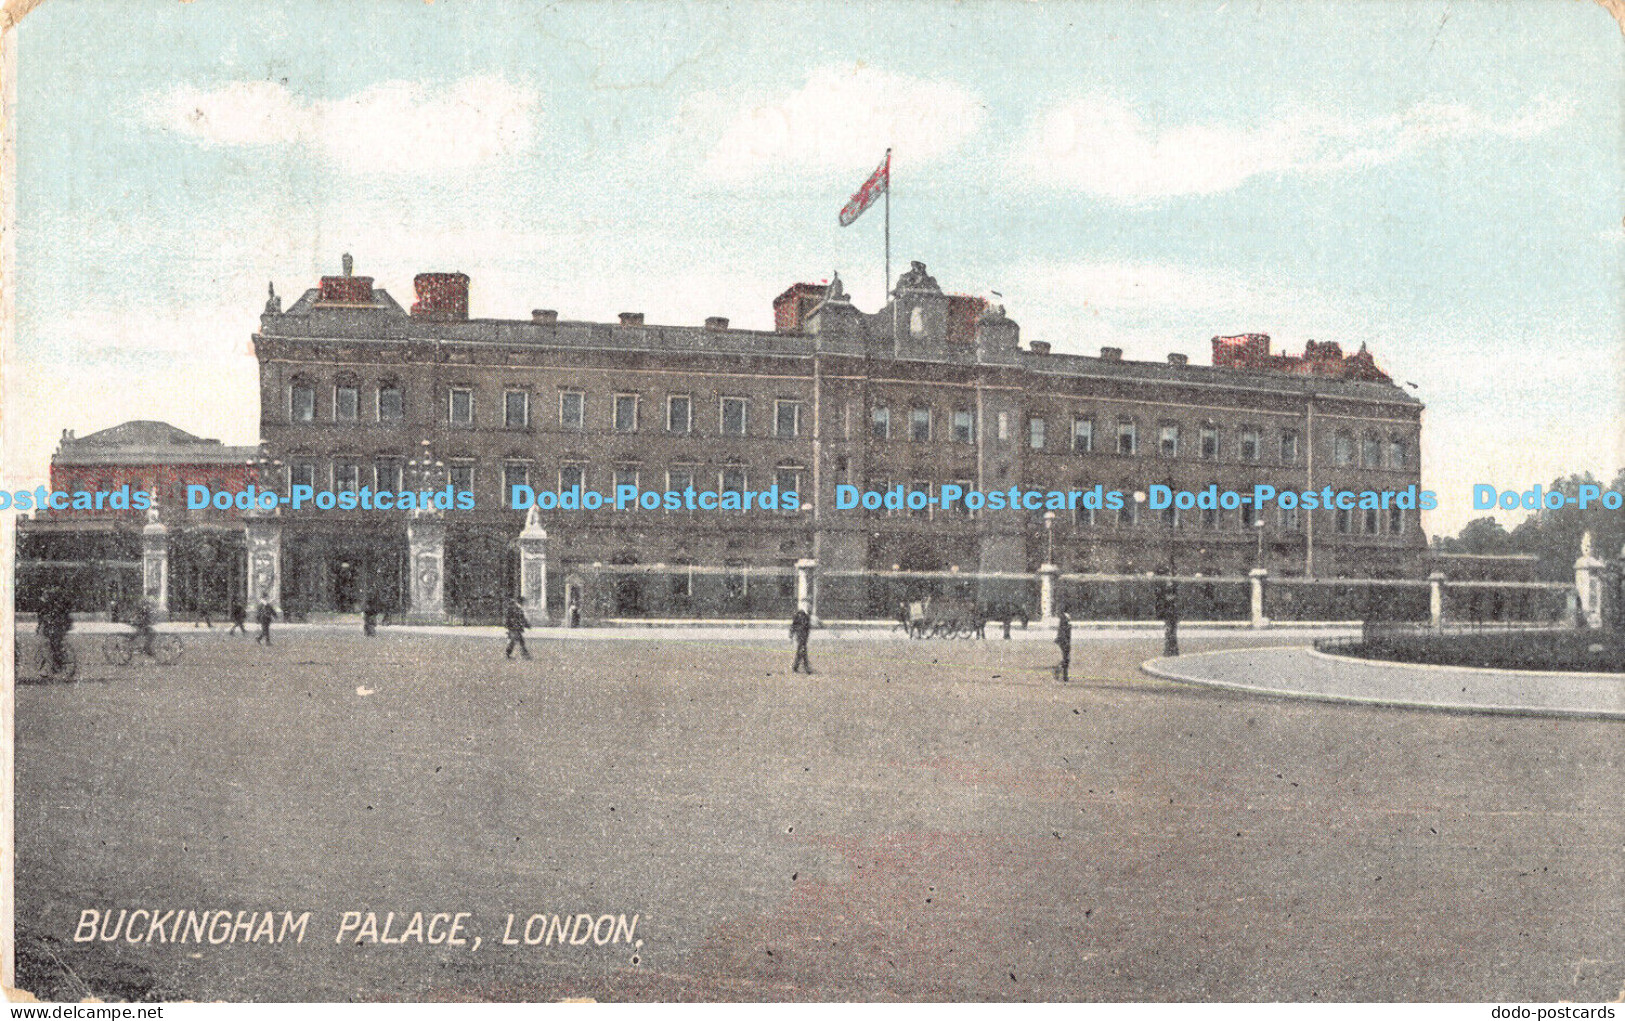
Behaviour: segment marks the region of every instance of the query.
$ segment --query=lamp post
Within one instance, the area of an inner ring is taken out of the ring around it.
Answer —
[[[1043,518],[1046,530],[1046,558],[1039,568],[1039,601],[1041,618],[1048,622],[1053,622],[1056,618],[1057,607],[1056,596],[1059,569],[1054,562],[1053,547],[1053,533],[1056,514],[1052,511],[1046,511]]]
[[[1259,568],[1263,568],[1263,541],[1265,524],[1261,512],[1254,523],[1257,536],[1257,553],[1255,566]]]
[[[281,490],[281,460],[272,458],[263,443],[258,449],[255,457],[246,462],[249,475],[248,481],[256,487],[256,494],[260,489]]]
[[[430,441],[424,438],[420,443],[418,456],[408,461],[407,466],[415,490],[420,492],[436,490],[444,469],[444,462],[436,459],[432,452]]]
[[[442,623],[445,617],[445,524],[430,495],[427,506],[415,506],[407,521],[410,621],[420,623]],[[432,493],[437,487],[445,464],[434,458],[428,438],[421,441],[418,455],[408,463],[415,489],[420,495]]]
[[[280,506],[267,507],[258,500],[262,489],[277,494],[282,488],[282,460],[271,457],[263,443],[248,465],[250,481],[255,487],[257,501],[253,507],[242,514],[245,533],[245,553],[243,589],[244,603],[265,604],[275,607],[282,604],[281,575],[281,543]]]

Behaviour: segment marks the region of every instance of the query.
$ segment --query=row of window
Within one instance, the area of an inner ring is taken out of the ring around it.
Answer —
[[[392,424],[401,422],[404,417],[404,398],[402,388],[393,384],[382,384],[374,391],[370,417],[379,423]],[[344,383],[333,387],[332,415],[335,422],[356,423],[362,420],[362,393],[359,385]],[[295,380],[289,390],[289,420],[293,422],[314,422],[316,418],[316,386],[308,381]]]
[[[1333,436],[1334,466],[1403,469],[1411,467],[1411,448],[1404,437],[1342,431]],[[610,419],[615,432],[634,433],[644,429],[644,398],[638,393],[613,394]],[[717,424],[719,436],[748,436],[750,398],[725,396],[718,399]],[[770,435],[791,440],[802,435],[804,412],[802,400],[774,399]],[[526,390],[504,390],[501,407],[502,428],[514,430],[531,428],[534,396]],[[1235,429],[1231,442],[1235,461],[1258,464],[1266,460],[1266,432],[1261,426],[1245,425]],[[695,407],[691,395],[673,394],[665,398],[664,429],[669,434],[687,435],[695,431]],[[477,423],[476,393],[469,387],[452,387],[447,390],[446,420],[451,426],[474,427]],[[1117,417],[1109,446],[1098,449],[1129,456],[1141,454],[1140,423],[1130,415]],[[1191,455],[1182,425],[1163,421],[1156,426],[1155,455],[1169,460]],[[932,442],[936,416],[929,406],[912,406],[902,414],[902,435],[912,442]],[[558,424],[563,429],[584,430],[587,416],[587,394],[568,390],[558,393]],[[380,424],[400,423],[405,412],[401,388],[387,383],[376,390],[373,412]],[[1194,454],[1198,460],[1219,461],[1225,457],[1225,430],[1211,422],[1197,428]],[[1081,414],[1072,418],[1067,444],[1072,453],[1097,453],[1097,420]],[[314,384],[296,381],[290,390],[290,419],[295,422],[315,422],[316,406]],[[334,388],[334,421],[360,422],[360,388],[343,383]],[[1296,465],[1302,455],[1300,431],[1285,427],[1275,432],[1273,448],[1277,464]],[[976,443],[976,416],[970,409],[957,409],[948,413],[948,439],[955,444]],[[1027,418],[1027,445],[1034,450],[1052,449],[1048,419],[1039,415]],[[870,437],[889,441],[895,432],[891,408],[875,405],[870,413]],[[1010,414],[1001,412],[996,419],[998,441],[1008,442],[1011,431]]]
[[[328,468],[312,460],[294,460],[289,467],[289,485],[352,493],[369,483],[377,490],[400,491],[404,488],[449,484],[458,492],[475,490],[477,462],[454,460],[447,463],[444,479],[430,482],[404,477],[405,459],[397,457],[378,458],[371,466],[371,479],[361,461],[336,458]],[[530,461],[510,460],[500,463],[502,505],[508,507],[514,485],[544,489],[555,480],[558,492],[589,489],[600,481],[589,476],[587,462],[564,462],[557,470],[556,479],[547,479]],[[664,472],[664,489],[679,492],[688,490],[742,493],[751,488],[748,469],[739,465],[727,465],[716,471],[714,487],[709,472],[700,465],[677,465]],[[612,494],[623,486],[659,488],[661,480],[657,472],[651,478],[636,466],[615,466],[608,475]],[[785,465],[775,468],[771,483],[782,492],[803,493],[804,466]]]
[[[289,470],[290,484],[355,492],[364,484],[364,468],[359,461],[339,459],[332,462],[330,479],[315,461],[294,460]],[[1175,506],[1152,512],[1160,526],[1177,529],[1191,526],[1187,519],[1194,516],[1197,528],[1220,531],[1228,520],[1243,531],[1259,526],[1260,509],[1249,505],[1232,512],[1209,508],[1187,515]],[[1402,535],[1407,527],[1404,509],[1390,506],[1385,515],[1375,508],[1334,510],[1334,527],[1339,534]],[[1077,505],[1073,510],[1074,525],[1091,527],[1111,521],[1121,527],[1138,527],[1142,519],[1140,503],[1130,500],[1114,512]],[[547,481],[530,462],[511,460],[500,463],[502,506],[509,506],[513,486],[546,487]],[[702,492],[710,487],[709,473],[700,465],[676,465],[664,472],[664,489],[681,493],[691,487]],[[934,487],[927,481],[902,482],[906,493],[924,494],[926,506],[910,510],[878,511],[872,513],[929,517],[935,513],[974,516],[960,501],[947,510],[937,511],[928,506]],[[402,490],[404,459],[390,457],[374,461],[371,480],[376,490]],[[614,466],[608,475],[612,494],[623,486],[660,488],[660,473],[647,476],[639,466]],[[556,485],[559,492],[591,489],[587,462],[565,462],[557,470]],[[727,465],[716,471],[714,491],[742,493],[751,487],[749,473],[745,466]],[[456,491],[473,491],[476,479],[476,462],[454,460],[448,464],[445,479]],[[795,492],[807,498],[803,486],[805,467],[785,464],[774,470],[772,482],[782,492]],[[1282,531],[1301,532],[1303,517],[1299,509],[1277,508],[1277,525]],[[869,481],[871,491],[887,492],[895,484],[890,480],[878,479]],[[955,480],[961,491],[975,490],[974,480]],[[412,486],[430,483],[407,480]],[[1041,511],[1029,515],[1040,520]]]
[[[633,393],[620,393],[611,397],[611,420],[614,431],[632,434],[645,428],[643,395]],[[717,405],[717,432],[725,437],[748,435],[750,400],[744,397],[721,397]],[[502,427],[513,431],[531,428],[534,396],[527,390],[504,390],[500,410]],[[479,422],[475,391],[468,387],[451,387],[447,390],[445,410],[447,424],[472,428]],[[802,434],[803,401],[779,398],[773,402],[772,433],[775,438],[795,439]],[[690,395],[669,395],[664,404],[664,430],[672,434],[690,434],[696,429],[694,402]],[[569,390],[558,392],[558,424],[562,429],[584,430],[587,417],[587,394]],[[398,424],[404,418],[404,399],[400,387],[387,384],[376,389],[373,415],[380,424]],[[290,389],[289,417],[292,422],[316,422],[316,391],[313,384],[296,381]],[[334,388],[333,420],[340,423],[360,423],[361,392],[357,386],[342,384]]]
[[[1190,519],[1194,518],[1196,526],[1209,531],[1223,531],[1227,522],[1235,522],[1230,527],[1246,531],[1258,527],[1262,518],[1259,508],[1247,504],[1233,512],[1215,508],[1202,509],[1189,515],[1172,506],[1143,514],[1137,501],[1128,500],[1116,511],[1083,507],[1081,503],[1072,509],[1073,523],[1081,528],[1113,523],[1119,527],[1138,527],[1143,519],[1154,519],[1160,526],[1173,529],[1192,527]],[[1406,515],[1402,508],[1388,507],[1386,517],[1377,508],[1335,510],[1334,527],[1339,534],[1403,535],[1406,527]],[[908,516],[928,519],[938,513],[970,518],[976,515],[959,501],[946,509],[932,508],[929,503],[934,487],[927,481],[902,482],[906,494],[922,494],[926,499],[914,501],[923,505],[915,508],[869,511],[870,516]],[[1276,524],[1281,531],[1298,532],[1303,530],[1303,511],[1277,507]],[[886,492],[899,483],[881,478],[870,483],[870,490]],[[971,480],[959,480],[953,483],[966,492],[976,488]],[[1035,523],[1042,520],[1043,510],[1027,512],[1029,519]]]
[[[1410,467],[1410,448],[1406,438],[1367,433],[1357,438],[1349,431],[1337,431],[1333,438],[1333,461],[1335,466],[1402,469]],[[1246,425],[1235,428],[1232,441],[1233,459],[1245,463],[1263,463],[1266,459],[1266,431],[1260,426]],[[1180,423],[1162,422],[1156,426],[1155,456],[1173,459],[1191,455],[1187,437]],[[1196,431],[1195,457],[1203,461],[1221,461],[1225,456],[1225,430],[1213,423],[1203,423]],[[1117,454],[1130,456],[1142,453],[1139,422],[1131,416],[1117,417],[1111,450]],[[1097,451],[1096,419],[1086,416],[1072,417],[1068,444],[1072,453],[1093,453]],[[1276,430],[1273,445],[1276,463],[1289,466],[1298,464],[1302,453],[1301,432],[1293,427]],[[1044,417],[1028,418],[1028,446],[1035,450],[1051,449],[1048,424]],[[1007,426],[1003,414],[999,421],[1001,440]]]

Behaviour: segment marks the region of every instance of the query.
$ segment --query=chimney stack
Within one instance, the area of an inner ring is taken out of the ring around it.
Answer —
[[[414,277],[414,286],[418,299],[409,312],[414,317],[437,321],[462,321],[468,319],[469,277],[461,273],[420,273]]]
[[[1168,363],[1173,366],[1188,366],[1188,356],[1182,353],[1170,353],[1168,356]]]
[[[644,314],[640,312],[636,313],[630,312],[624,312],[619,314],[620,325],[625,326],[642,326],[644,323]]]
[[[320,277],[318,304],[359,305],[370,305],[374,302],[373,289],[373,278],[356,276],[353,272],[353,258],[346,252],[342,258],[342,275]]]
[[[706,317],[705,324],[705,329],[709,331],[725,331],[729,329],[729,318],[720,316]]]
[[[1104,361],[1117,362],[1121,361],[1123,352],[1121,348],[1113,347],[1102,347],[1100,353],[1100,359]]]
[[[1049,355],[1051,352],[1051,343],[1042,341],[1030,341],[1030,348],[1031,352],[1038,355]]]
[[[558,314],[556,310],[536,309],[532,311],[532,322],[536,324],[551,325],[557,324],[558,318]]]

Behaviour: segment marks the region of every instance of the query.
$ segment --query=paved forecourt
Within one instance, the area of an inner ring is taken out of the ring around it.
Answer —
[[[782,629],[731,640],[679,637],[579,641],[545,630],[531,661],[504,660],[497,629],[445,634],[279,626],[270,650],[215,630],[180,627],[187,653],[176,667],[98,663],[99,633],[74,631],[84,665],[78,682],[17,688],[17,948],[23,984],[54,996],[237,998],[827,999],[1608,1000],[1625,988],[1625,818],[1616,809],[1625,758],[1616,721],[1432,713],[1256,697],[1151,678],[1137,668],[1161,647],[1160,634],[1137,631],[1078,643],[1068,687],[1050,677],[1057,650],[1046,641],[825,640],[814,633],[811,677],[789,674],[793,649]],[[137,940],[75,942],[85,910],[230,912],[311,912],[305,940],[157,943],[146,915]],[[637,919],[633,940],[524,942],[528,922],[582,916]],[[468,944],[400,941],[418,913],[464,914]],[[1186,639],[1194,653],[1272,640],[1244,632]],[[375,930],[342,931],[347,912],[376,915]]]
[[[1625,674],[1504,670],[1377,661],[1324,653],[1307,646],[1234,649],[1150,660],[1141,668],[1149,674],[1166,679],[1270,695],[1451,710],[1585,716],[1625,720]]]

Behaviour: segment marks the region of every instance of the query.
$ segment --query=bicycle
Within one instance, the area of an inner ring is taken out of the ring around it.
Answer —
[[[104,640],[102,652],[107,662],[116,665],[128,665],[140,647],[136,635],[114,634]],[[170,634],[158,634],[153,637],[151,654],[158,664],[168,666],[178,662],[184,651],[183,643],[177,636]]]

